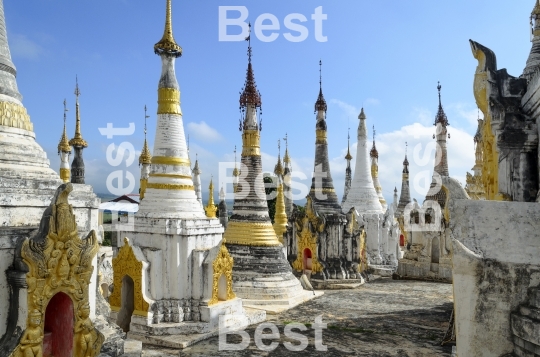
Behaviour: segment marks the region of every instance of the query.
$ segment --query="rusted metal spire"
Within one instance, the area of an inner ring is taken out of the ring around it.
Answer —
[[[319,80],[320,85],[320,89],[319,94],[317,100],[315,104],[315,113],[319,111],[322,111],[326,113],[327,109],[327,104],[324,98],[322,90],[322,60],[319,61],[320,71],[320,82]]]

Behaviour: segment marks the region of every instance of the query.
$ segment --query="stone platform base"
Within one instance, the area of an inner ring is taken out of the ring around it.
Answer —
[[[315,289],[324,290],[331,290],[350,289],[354,289],[364,284],[365,282],[364,277],[359,279],[333,279],[325,280],[311,279],[311,283]]]
[[[397,270],[395,266],[387,265],[369,265],[368,270],[369,270],[371,274],[376,275],[383,277],[392,277],[393,273]]]
[[[397,273],[401,278],[410,279],[445,282],[452,283],[452,264],[443,264],[427,262],[420,262],[416,260],[406,259],[400,259],[398,265]]]
[[[128,337],[142,342],[142,343],[169,348],[183,349],[203,340],[219,335],[219,328],[215,328],[202,333],[173,334],[169,335],[152,335],[140,332],[136,332],[132,331],[128,332]],[[237,316],[236,323],[234,326],[229,323],[225,323],[231,330],[240,330],[245,328],[250,325],[260,323],[266,320],[266,313],[264,310],[245,308],[243,315]],[[188,323],[187,324],[206,324],[204,323]]]
[[[305,302],[313,299],[324,294],[324,291],[313,291],[303,290],[303,293],[298,295],[292,299],[284,300],[264,300],[242,299],[244,307],[255,309],[263,310],[268,314],[278,314],[294,307]]]
[[[234,258],[233,273],[233,289],[237,296],[243,299],[261,302],[255,305],[260,305],[267,300],[272,304],[276,304],[276,301],[288,301],[288,304],[294,306],[296,300],[305,301],[305,292],[299,280],[294,275],[291,267],[285,256],[282,246],[270,247],[248,246],[230,244],[226,244],[230,254]]]

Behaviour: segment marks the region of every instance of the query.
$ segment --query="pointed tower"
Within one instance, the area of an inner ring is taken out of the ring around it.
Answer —
[[[434,126],[436,126],[436,133],[432,136],[437,139],[434,171],[432,181],[430,188],[426,196],[426,200],[437,201],[442,209],[444,207],[446,200],[446,192],[440,188],[441,177],[449,177],[447,154],[447,140],[450,136],[447,131],[447,126],[449,125],[448,120],[441,103],[441,89],[442,87],[439,82],[437,88],[438,89],[439,101],[438,111],[435,119]]]
[[[199,167],[198,159],[198,155],[196,153],[196,161],[192,171],[193,177],[194,187],[197,199],[200,203],[202,205],[203,205],[202,200],[202,185],[200,175],[201,175],[201,171]]]
[[[292,184],[292,168],[291,161],[288,150],[288,136],[287,133],[284,139],[286,144],[286,148],[284,157],[283,161],[284,165],[283,180],[283,189],[285,206],[285,210],[287,217],[291,217],[293,209]]]
[[[233,170],[233,193],[236,193],[239,181],[239,177],[241,173],[237,166],[237,152],[236,145],[234,150],[235,160],[235,166]]]
[[[540,0],[535,0],[535,5],[532,12],[530,17],[531,29],[531,39],[532,45],[530,53],[527,60],[522,76],[528,80],[532,78],[540,66]]]
[[[399,199],[397,187],[395,187],[394,192],[392,206],[394,214],[398,211],[397,210]]]
[[[212,177],[209,186],[209,197],[208,202],[205,208],[205,212],[207,217],[210,218],[217,218],[216,214],[217,210],[217,207],[214,202],[214,189],[213,180]]]
[[[401,192],[398,206],[396,212],[396,218],[402,215],[406,206],[412,201],[410,193],[409,182],[409,168],[408,170],[409,163],[407,157],[407,151],[403,162],[402,181]],[[407,142],[406,145],[407,148]]]
[[[64,122],[63,133],[61,137],[60,141],[58,145],[58,153],[60,156],[61,161],[60,168],[60,177],[64,183],[70,182],[70,174],[69,157],[71,153],[71,147],[68,142],[66,128],[66,115],[67,111],[66,104],[66,99],[63,103],[64,105]]]
[[[182,48],[175,42],[172,30],[171,7],[170,1],[168,0],[165,28],[162,38],[154,47],[154,52],[161,57],[162,67],[161,75],[158,85],[158,103],[156,131],[152,159],[151,158],[152,168],[149,176],[145,198],[141,203],[138,213],[150,217],[205,218],[204,210],[195,192],[183,123],[183,117],[180,105],[180,89],[175,72],[175,60],[182,55]]]
[[[115,289],[110,298],[111,318],[130,327],[130,336],[151,344],[160,344],[165,335],[184,335],[180,337],[167,336],[169,346],[175,348],[185,347],[184,341],[205,338],[197,333],[217,333],[218,328],[246,325],[247,321],[241,299],[237,298],[232,290],[233,259],[224,244],[222,223],[215,217],[216,209],[213,200],[213,181],[210,182],[210,193],[206,213],[195,192],[180,106],[180,92],[174,69],[175,59],[183,53],[172,37],[171,0],[166,0],[166,24],[162,39],[154,46],[154,50],[162,59],[162,72],[158,87],[158,113],[151,168],[145,195],[134,218],[133,228],[129,231],[121,231],[118,235],[126,237],[113,263],[115,286],[122,287],[123,276],[127,274],[136,282],[130,289],[132,295],[136,296],[134,317],[130,318],[133,308],[126,310],[126,303],[122,289]]]
[[[375,128],[373,125],[373,144],[372,148],[370,152],[371,164],[371,173],[375,189],[377,193],[379,200],[384,211],[388,210],[387,209],[387,204],[382,193],[382,188],[378,176],[378,152],[376,148],[375,139]]]
[[[4,13],[3,0],[0,0],[0,183],[0,197],[4,197],[0,203],[0,221],[4,227],[31,226],[38,226],[44,210],[49,206],[58,186],[63,182],[56,171],[51,169],[49,160],[45,152],[37,142],[30,117],[22,102],[22,96],[19,92],[16,79],[17,72],[11,58]],[[0,308],[0,316],[8,313]],[[0,326],[0,334],[4,332]]]
[[[315,154],[314,171],[311,188],[309,195],[312,199],[315,210],[325,213],[341,213],[341,208],[334,187],[328,157],[327,128],[326,120],[327,108],[327,104],[323,95],[322,88],[322,61],[319,61],[320,71],[320,88],[318,97],[315,104],[316,122],[316,133]]]
[[[345,181],[344,192],[342,200],[342,206],[344,204],[347,198],[347,196],[350,190],[352,178],[352,170],[350,165],[351,161],[353,158],[350,152],[350,133],[348,133],[348,146],[347,153],[345,157],[345,159],[347,162]]]
[[[288,220],[287,217],[284,196],[284,184],[283,180],[284,170],[281,162],[280,153],[278,153],[278,160],[274,170],[277,180],[277,185],[276,208],[273,227],[280,242],[283,243],[284,241],[283,236],[287,229],[287,224]]]
[[[264,184],[262,176],[262,168],[260,148],[260,136],[261,124],[257,117],[257,111],[262,106],[261,97],[256,85],[251,61],[252,51],[250,43],[250,37],[248,37],[248,64],[245,84],[240,97],[240,106],[243,117],[240,124],[243,144],[241,158],[242,175],[243,180],[237,188],[233,208],[233,212],[224,235],[229,250],[234,260],[233,273],[234,290],[238,296],[247,299],[246,304],[264,305],[264,301],[271,300],[275,302],[288,305],[304,294],[298,279],[292,274],[292,270],[283,252],[282,245],[278,239],[274,230],[269,216]]]
[[[147,184],[150,172],[151,160],[151,155],[150,151],[148,147],[147,138],[147,125],[146,121],[149,117],[147,114],[147,109],[146,104],[144,108],[145,114],[145,119],[144,117],[145,122],[144,129],[144,141],[143,146],[139,160],[139,166],[141,167],[140,188],[140,201],[144,198],[147,186]]]
[[[76,97],[76,121],[75,134],[73,138],[68,142],[74,149],[74,157],[71,168],[71,183],[85,184],[85,167],[83,159],[83,149],[88,146],[87,142],[83,138],[81,132],[81,128],[80,124],[81,122],[80,117],[79,100],[80,92],[77,77],[76,80],[76,87],[74,93]]]
[[[219,218],[220,222],[225,229],[227,228],[228,222],[228,211],[225,199],[226,195],[225,197],[224,187],[222,186],[220,190],[219,196],[220,200],[219,206]]]
[[[343,212],[349,211],[353,206],[359,214],[377,214],[384,213],[382,206],[375,188],[370,170],[370,154],[368,146],[366,119],[363,107],[358,117],[359,121],[357,140],[358,138],[355,172],[347,198],[343,206]]]

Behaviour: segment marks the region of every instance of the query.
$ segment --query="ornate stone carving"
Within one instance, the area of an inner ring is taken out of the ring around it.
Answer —
[[[94,357],[98,355],[105,337],[94,328],[93,324],[89,317],[90,311],[88,290],[93,270],[92,261],[99,248],[95,230],[91,231],[85,239],[79,238],[72,206],[68,202],[68,196],[74,187],[69,183],[60,186],[50,207],[45,213],[40,226],[40,232],[48,232],[42,241],[39,235],[32,239],[24,241],[21,248],[21,257],[28,267],[29,271],[26,276],[28,287],[28,297],[27,308],[30,313],[27,320],[27,328],[19,344],[13,353],[11,357],[37,357],[42,355],[42,348],[44,321],[44,317],[47,306],[53,296],[60,292],[66,294],[77,308],[75,316],[74,343],[73,357]]]
[[[306,248],[310,249],[312,256],[312,272],[322,272],[323,268],[318,259],[317,238],[317,234],[313,234],[312,231],[324,232],[325,227],[325,223],[323,219],[318,216],[314,210],[311,196],[307,196],[306,211],[304,217],[297,221],[297,244],[298,248],[296,260],[292,263],[293,269],[300,271],[304,271],[304,251]]]
[[[224,238],[221,244],[220,251],[213,263],[213,276],[212,293],[212,297],[208,303],[209,306],[218,302],[218,296],[219,280],[222,275],[224,275],[226,279],[227,283],[227,301],[236,297],[232,289],[232,271],[234,260],[230,255],[225,245],[225,240]]]
[[[134,286],[134,309],[133,314],[146,317],[148,315],[149,305],[145,300],[143,296],[142,286],[143,272],[143,263],[137,259],[130,244],[128,238],[124,238],[124,244],[119,251],[117,256],[113,259],[113,273],[114,289],[109,300],[112,311],[119,311],[121,307],[121,290],[123,277],[127,275],[133,280]]]
[[[33,125],[30,120],[30,118],[26,110],[23,106],[10,102],[0,102],[0,125],[22,129],[29,131],[33,131]]]

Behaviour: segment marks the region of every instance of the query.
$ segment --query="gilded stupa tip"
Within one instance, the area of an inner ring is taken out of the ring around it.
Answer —
[[[320,82],[319,80],[320,87],[319,94],[315,104],[315,112],[321,111],[326,112],[327,110],[327,104],[322,91],[322,60],[319,61],[320,71]]]
[[[373,125],[373,143],[372,148],[370,152],[370,157],[373,158],[378,158],[378,152],[376,148],[375,139],[375,129]]]
[[[64,123],[63,132],[60,141],[58,145],[58,153],[63,152],[67,153],[71,152],[71,147],[67,138],[66,123],[66,112],[68,111],[66,105],[66,100],[64,100]]]
[[[240,171],[237,167],[236,146],[235,147],[234,153],[235,155],[235,166],[232,173],[234,177],[237,177],[241,175]]]
[[[173,35],[172,26],[172,11],[171,0],[166,0],[166,18],[164,32],[162,39],[154,45],[154,52],[159,55],[165,55],[175,57],[180,57],[182,54],[182,49],[176,42]]]
[[[278,140],[278,152],[279,150],[277,164],[275,165],[274,172],[278,177],[283,176],[284,172],[284,170],[281,162],[280,151],[280,140]]]
[[[246,78],[244,86],[241,93],[239,102],[240,104],[240,108],[247,108],[249,104],[256,108],[261,108],[262,102],[260,93],[257,88],[254,76],[254,73],[251,60],[252,50],[250,41],[251,33],[251,24],[249,24],[249,34],[245,41],[248,41],[248,65],[246,73]]]
[[[540,0],[536,0],[535,3],[535,5],[531,14],[532,15],[540,15]]]
[[[144,139],[143,150],[142,148],[141,154],[139,158],[139,165],[144,164],[151,164],[151,154],[147,143],[147,139],[146,137],[147,131],[146,120],[149,116],[147,114],[147,107],[145,106],[144,108],[145,114]]]
[[[441,87],[440,82],[438,82],[438,86],[437,86],[439,98],[439,102],[438,111],[435,120],[434,124],[435,126],[439,123],[445,127],[449,125],[449,123],[446,115],[443,109],[441,99],[441,91],[442,85]]]
[[[207,206],[205,208],[205,212],[207,217],[210,218],[216,218],[217,207],[214,203],[214,198],[213,194],[214,187],[213,182],[213,178],[211,178],[209,186],[209,197]]]
[[[85,148],[89,145],[88,144],[83,138],[81,132],[80,124],[81,120],[80,117],[79,100],[80,92],[78,84],[78,79],[76,75],[76,87],[74,93],[76,97],[76,121],[75,134],[73,138],[69,141],[69,145],[73,146],[74,147],[76,146]]]
[[[291,163],[291,161],[288,150],[288,134],[286,133],[284,140],[286,144],[286,148],[284,157],[283,161],[286,165],[287,164]]]
[[[345,159],[349,161],[353,159],[353,158],[350,152],[350,135],[348,132],[348,146],[347,153],[345,157]]]

